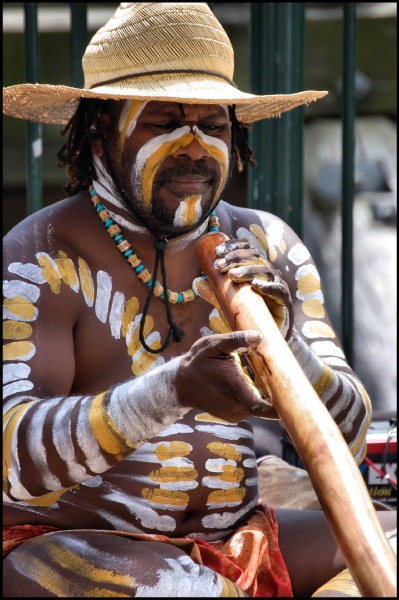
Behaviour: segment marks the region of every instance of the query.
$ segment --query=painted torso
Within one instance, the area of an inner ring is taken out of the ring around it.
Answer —
[[[12,282],[6,283],[6,296],[27,298],[27,307],[16,309],[11,298],[7,305],[11,323],[5,361],[16,366],[13,380],[5,386],[8,398],[26,392],[38,397],[96,394],[133,376],[137,376],[187,351],[196,339],[215,330],[223,331],[223,324],[211,305],[199,298],[189,303],[172,305],[173,320],[185,331],[184,341],[170,344],[161,355],[145,353],[138,338],[139,324],[148,290],[119,253],[98,219],[88,197],[67,200],[61,207],[51,209],[44,219],[39,215],[32,231],[39,231],[36,239],[47,240],[47,246],[37,246],[34,233],[26,233],[31,249],[27,252],[22,238],[14,243],[23,250],[13,249],[13,258],[5,279],[12,273]],[[4,505],[4,524],[43,523],[69,528],[101,528],[179,536],[198,533],[209,539],[216,539],[242,522],[255,505],[258,497],[257,478],[252,429],[248,423],[229,424],[199,411],[191,411],[173,425],[143,445],[111,469],[61,494],[54,493],[33,500]],[[298,266],[308,258],[300,244],[288,252],[289,244],[279,221],[270,216],[270,222],[261,223],[257,212],[231,207],[222,202],[217,209],[221,228],[230,238],[254,234],[266,247],[268,256],[284,275],[293,293],[301,287]],[[195,258],[195,244],[191,244],[184,252],[174,252],[172,244],[165,255],[169,289],[181,291],[190,288],[192,280],[200,275],[199,263]],[[168,332],[164,302],[153,297],[149,310],[148,326],[145,332],[147,343],[157,339],[163,344]],[[154,249],[140,249],[140,238],[130,235],[130,240],[150,272],[153,267]],[[38,373],[45,372],[47,380],[30,382],[30,368],[36,367]],[[313,315],[323,325],[324,309],[317,312],[317,302],[313,302]],[[17,323],[29,324],[31,331],[18,338],[20,327]],[[298,327],[310,320],[297,311],[296,322]],[[45,237],[42,230],[48,221],[54,224]],[[311,267],[302,271],[308,280],[314,273]],[[48,363],[44,372],[40,365],[45,356]],[[15,310],[21,310],[21,319],[16,319]],[[52,336],[58,337],[52,352]]]

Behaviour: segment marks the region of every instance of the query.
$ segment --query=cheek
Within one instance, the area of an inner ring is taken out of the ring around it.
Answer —
[[[189,143],[193,138],[189,127],[185,126],[176,130],[169,134],[162,135],[152,139],[143,145],[137,154],[133,169],[133,175],[135,182],[135,186],[139,185],[141,194],[145,207],[149,210],[151,205],[152,197],[152,191],[154,179],[159,167],[165,160],[169,156],[180,147]]]

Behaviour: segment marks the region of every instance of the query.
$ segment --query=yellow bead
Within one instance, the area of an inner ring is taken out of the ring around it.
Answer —
[[[182,303],[193,301],[195,298],[194,292],[190,289],[183,292],[182,293],[183,299]]]
[[[173,304],[177,303],[178,298],[178,294],[179,293],[168,290],[168,292],[169,302]]]
[[[154,290],[154,295],[157,297],[161,296],[163,294],[164,290],[163,286],[158,283],[160,282],[156,282]]]
[[[105,209],[103,210],[101,210],[98,214],[102,221],[102,222],[106,222],[109,218],[110,220],[110,216],[107,210]]]
[[[142,281],[146,283],[151,280],[152,276],[151,275],[146,268],[144,270],[139,273],[138,276]]]
[[[127,263],[128,261],[131,265],[133,269],[134,268],[141,264],[141,260],[138,258],[136,254],[133,254],[133,255],[128,258],[127,259]]]
[[[118,244],[117,245],[117,246],[120,251],[120,252],[124,252],[130,248],[131,247],[130,243],[126,240],[124,240]]]

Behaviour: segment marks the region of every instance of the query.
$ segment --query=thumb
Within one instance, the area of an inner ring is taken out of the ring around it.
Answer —
[[[215,295],[207,279],[203,277],[198,277],[193,280],[192,287],[195,292],[202,298],[216,307],[219,308],[219,304]]]

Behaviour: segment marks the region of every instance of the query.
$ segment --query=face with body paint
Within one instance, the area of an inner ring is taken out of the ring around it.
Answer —
[[[164,102],[126,101],[119,104],[116,115],[117,126],[112,125],[108,136],[108,152],[115,175],[128,194],[135,210],[151,231],[170,235],[187,231],[201,223],[217,203],[230,175],[231,132],[227,107],[220,105],[193,105]]]

